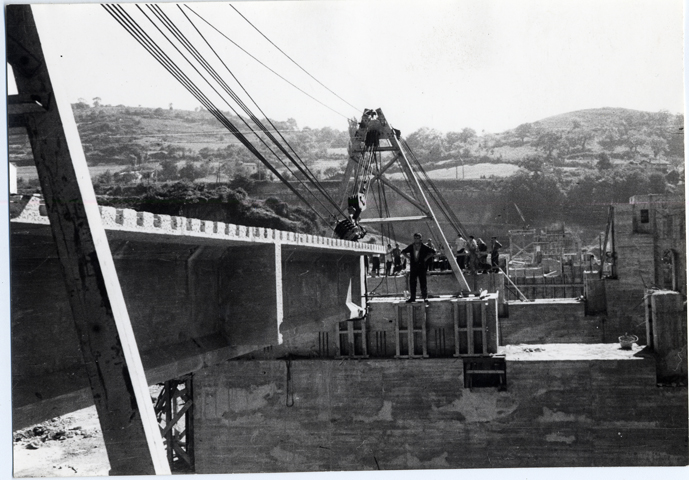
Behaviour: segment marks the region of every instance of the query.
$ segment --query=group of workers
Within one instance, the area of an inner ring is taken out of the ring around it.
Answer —
[[[456,242],[456,255],[457,262],[461,270],[467,270],[473,274],[499,270],[499,250],[503,246],[494,235],[491,239],[490,251],[487,244],[480,238],[476,239],[472,236],[467,240],[459,233]]]
[[[384,266],[384,276],[394,276],[406,270],[406,258],[402,256],[399,244],[396,243],[394,249],[389,243],[387,246],[385,255],[373,255],[370,260],[371,268],[371,276],[380,276],[380,267]]]
[[[439,267],[441,270],[450,267],[442,246],[437,252],[430,240],[423,244],[421,233],[413,233],[413,243],[402,249],[396,243],[394,248],[389,244],[387,245],[384,263],[385,276],[396,275],[406,270],[406,259],[409,260],[409,284],[410,298],[406,301],[410,303],[416,301],[416,287],[419,282],[423,301],[428,302],[426,271]],[[490,252],[488,246],[481,238],[476,239],[470,235],[468,240],[459,234],[455,243],[456,251],[456,260],[461,270],[467,270],[473,274],[492,271],[499,271],[499,250],[502,246],[496,237],[491,237]],[[381,262],[380,256],[374,255],[371,260],[372,276],[378,276],[380,272]],[[487,262],[490,254],[490,263]]]

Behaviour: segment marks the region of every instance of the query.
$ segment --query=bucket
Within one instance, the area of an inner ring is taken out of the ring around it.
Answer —
[[[635,335],[630,335],[626,333],[625,334],[625,335],[618,337],[621,347],[621,349],[626,350],[630,350],[632,349],[632,345],[638,341],[638,337]]]

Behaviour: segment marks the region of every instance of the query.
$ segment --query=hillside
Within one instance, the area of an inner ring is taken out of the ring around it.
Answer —
[[[516,204],[531,227],[560,221],[595,228],[605,221],[606,204],[627,201],[630,195],[682,191],[684,178],[683,116],[664,112],[650,113],[617,108],[599,108],[561,114],[497,134],[478,134],[468,127],[459,132],[444,133],[423,127],[405,138],[430,178],[445,184],[445,196],[450,199],[453,191],[470,189],[477,200],[459,197],[449,203],[465,220],[478,226],[498,223],[505,229],[518,220],[513,211]],[[314,218],[292,208],[300,204],[281,183],[273,181],[260,162],[207,112],[118,106],[90,106],[83,103],[72,106],[93,180],[105,203],[159,211],[186,211],[209,218],[311,232],[324,228]],[[336,185],[347,163],[348,132],[327,128],[299,127],[294,119],[273,122],[289,143],[319,179]],[[26,137],[11,135],[10,140],[10,159],[20,164],[18,172],[20,192],[33,192],[38,186]],[[261,142],[253,142],[286,178],[294,179]],[[235,193],[240,186],[246,193],[275,198],[267,202],[217,189],[228,188]],[[399,172],[392,168],[385,174],[403,184]],[[487,195],[480,192],[490,192],[490,200],[475,207],[471,205]],[[404,207],[391,198],[391,211]],[[187,188],[173,183],[180,181],[187,182]],[[235,124],[242,122],[236,117],[230,117]]]

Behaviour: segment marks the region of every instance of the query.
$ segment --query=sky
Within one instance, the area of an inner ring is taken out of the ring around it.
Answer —
[[[381,108],[392,125],[406,134],[425,126],[445,132],[466,128],[495,133],[561,113],[588,108],[619,107],[650,111],[683,112],[683,0],[545,0],[365,1],[325,1],[234,2],[233,6],[293,60],[345,101],[339,99],[308,76],[267,41],[227,3],[192,3],[191,8],[226,36],[326,106],[321,105],[250,58],[191,12],[185,10],[211,45],[267,115],[276,120],[296,119],[299,126],[347,128],[346,118],[360,117],[364,108]],[[101,98],[103,104],[193,109],[201,104],[186,91],[99,5],[50,5],[37,6],[35,13],[46,53],[57,59],[54,74],[72,100]],[[242,91],[174,3],[160,5],[235,91]],[[124,8],[153,36],[159,33],[131,3]],[[155,37],[165,51],[174,51],[163,37]],[[182,58],[176,57],[184,71],[194,72]],[[213,91],[199,78],[198,84],[206,91]],[[227,103],[217,100],[220,109],[229,110]]]

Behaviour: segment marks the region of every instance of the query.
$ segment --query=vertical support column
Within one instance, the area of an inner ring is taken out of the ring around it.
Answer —
[[[347,321],[347,332],[348,346],[349,356],[351,357],[355,356],[355,342],[354,333],[353,322],[349,321],[348,323]]]
[[[362,358],[366,358],[368,357],[367,346],[367,338],[366,319],[362,319],[360,322],[361,326],[361,341],[362,347],[361,356]]]
[[[401,308],[402,304],[399,302],[395,303],[396,312],[394,328],[395,328],[395,357],[399,359],[401,355],[400,342],[400,335],[401,313],[402,309]]]
[[[467,353],[470,355],[474,354],[473,329],[473,306],[471,302],[466,302],[466,310],[467,320],[466,318],[467,326],[467,349],[468,349]]]
[[[458,357],[460,356],[460,340],[459,317],[459,303],[455,298],[452,302],[452,307],[454,323],[455,355],[453,356]]]
[[[485,356],[488,352],[487,339],[486,311],[486,303],[482,302],[480,303],[481,313],[481,325],[482,347],[482,352]]]
[[[422,354],[423,358],[428,358],[427,339],[427,309],[429,308],[428,304],[424,303],[422,307],[422,327],[421,325],[422,333]]]
[[[413,304],[408,304],[406,310],[407,308],[407,326],[408,348],[408,354],[409,358],[413,357],[415,351],[414,338],[414,308]]]
[[[280,328],[284,318],[283,292],[282,269],[282,246],[279,240],[275,240],[275,273],[276,295],[276,316],[278,345],[283,344],[283,337],[280,331]]]
[[[62,269],[84,361],[106,446],[112,474],[170,474],[162,440],[151,402],[144,370],[108,244],[83,151],[67,97],[56,90],[51,81],[31,6],[27,5],[10,5],[6,7],[7,61],[12,65],[19,94],[38,98],[45,112],[25,116],[24,121],[29,137],[48,214]]]
[[[647,292],[644,297],[644,310],[645,316],[646,338],[647,345],[652,349],[655,347],[653,339],[653,319],[652,300],[652,296]]]

